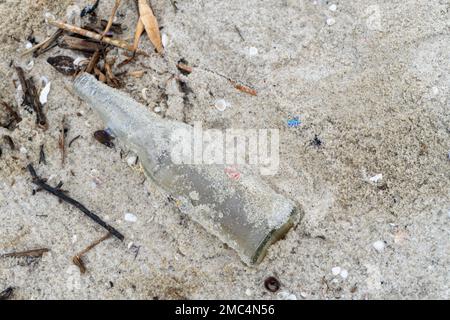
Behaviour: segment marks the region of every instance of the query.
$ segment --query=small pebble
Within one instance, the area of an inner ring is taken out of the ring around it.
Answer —
[[[128,213],[126,213],[124,217],[125,221],[133,223],[137,222],[137,218],[134,214]]]
[[[383,252],[385,248],[385,243],[383,241],[379,240],[380,241],[377,241],[373,243],[373,247],[374,247],[376,251],[381,252]]]
[[[336,22],[337,21],[333,18],[328,18],[326,21],[327,25],[330,26],[334,25]]]
[[[220,111],[222,112],[226,110],[228,108],[229,104],[224,99],[220,99],[215,102],[215,108]]]
[[[129,166],[133,166],[136,165],[137,160],[137,156],[131,156],[127,158],[127,163]]]
[[[333,267],[332,270],[331,269],[333,275],[336,276],[340,274],[341,272],[341,268],[339,267]]]
[[[370,181],[374,183],[376,183],[382,180],[383,179],[383,175],[381,174],[377,174],[379,175],[376,175],[370,178]]]
[[[437,87],[433,87],[432,90],[433,95],[436,96],[439,94],[439,88]]]
[[[33,44],[29,41],[27,41],[25,45],[25,48],[28,49],[32,48],[33,46]]]
[[[24,155],[28,153],[28,151],[25,147],[21,147],[20,149],[20,153],[24,154]]]
[[[246,289],[245,294],[248,296],[252,296],[252,291],[250,289]]]
[[[162,110],[161,107],[155,107],[154,110],[155,113],[161,113]]]
[[[250,47],[248,52],[250,56],[254,56],[258,54],[258,49],[254,47]]]
[[[340,276],[344,279],[347,279],[348,275],[348,271],[345,269],[344,269],[340,272]]]
[[[302,298],[306,299],[308,296],[309,295],[305,292],[301,292],[300,295]]]
[[[335,12],[337,9],[337,5],[335,4],[333,4],[329,6],[329,10]]]

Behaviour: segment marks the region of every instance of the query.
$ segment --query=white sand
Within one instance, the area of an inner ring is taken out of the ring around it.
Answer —
[[[3,154],[0,160],[0,253],[46,247],[52,251],[30,265],[23,259],[0,258],[0,291],[9,286],[16,287],[14,299],[82,299],[177,299],[182,298],[277,299],[278,295],[266,292],[263,286],[265,277],[275,275],[282,282],[282,296],[312,299],[449,298],[450,173],[450,129],[449,96],[450,47],[448,37],[450,6],[444,2],[419,0],[350,1],[264,0],[235,1],[177,0],[178,12],[167,0],[151,0],[165,37],[167,58],[141,57],[123,69],[148,71],[142,79],[128,78],[125,90],[152,110],[159,106],[174,118],[185,118],[189,124],[201,119],[205,128],[278,128],[281,132],[281,167],[278,176],[264,178],[272,186],[302,206],[305,216],[285,239],[274,245],[261,265],[248,269],[234,252],[193,222],[182,218],[172,203],[134,166],[129,167],[125,149],[121,158],[119,148],[109,150],[92,139],[93,132],[103,128],[94,112],[70,91],[71,79],[56,72],[45,60],[62,52],[77,57],[74,53],[56,48],[35,60],[31,73],[37,81],[45,75],[52,83],[46,110],[50,126],[46,132],[36,128],[34,115],[19,107],[24,119],[12,135],[18,151],[11,151],[1,139]],[[61,19],[71,3],[83,7],[88,1],[16,1],[0,2],[0,98],[15,105],[14,69],[9,67],[10,60],[25,67],[30,59],[19,56],[32,29],[39,42],[48,34],[43,13],[50,12]],[[87,274],[81,275],[71,261],[72,256],[105,232],[73,208],[42,192],[31,197],[33,187],[25,167],[30,161],[52,186],[63,180],[64,189],[125,234],[126,241],[108,240],[86,255]],[[173,78],[179,58],[184,58],[197,69],[185,79],[192,90],[187,105]],[[66,165],[62,169],[58,147],[59,127],[64,114],[69,127],[68,140],[81,135],[68,151]],[[116,20],[128,26],[124,36],[131,39],[136,19],[133,1],[125,0]],[[225,80],[207,69],[252,86],[259,92],[257,98],[241,93]],[[113,1],[102,1],[97,14],[103,19],[109,16]],[[38,165],[40,144],[45,144],[48,165]],[[221,113],[213,106],[218,99],[225,99],[231,106]],[[303,124],[298,128],[289,128],[286,120],[298,115]],[[322,148],[313,147],[310,143],[316,134],[323,140]],[[377,241],[385,242],[385,250],[377,251],[372,245]],[[347,273],[334,276],[331,269],[338,266]],[[143,37],[141,47],[150,51],[149,40]],[[138,218],[135,222],[124,220],[127,213]],[[380,174],[383,178],[375,183],[369,179]],[[148,88],[144,102],[141,92],[144,88]]]

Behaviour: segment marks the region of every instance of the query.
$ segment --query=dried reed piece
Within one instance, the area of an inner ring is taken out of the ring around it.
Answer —
[[[64,30],[81,35],[85,37],[99,41],[108,44],[130,51],[134,52],[135,51],[132,45],[122,40],[114,39],[106,37],[102,37],[102,35],[83,29],[79,27],[75,26],[59,21],[49,21],[50,24]]]
[[[163,49],[161,37],[157,20],[152,10],[148,4],[147,0],[139,0],[138,2],[140,15],[140,19],[144,25],[146,31],[149,38],[151,42],[154,46],[159,54],[163,54]],[[139,23],[138,26],[139,28]]]
[[[121,0],[116,0],[115,3],[112,13],[109,19],[106,27],[101,36],[103,38],[108,33],[111,28],[113,24],[113,21],[119,6],[120,6]]]

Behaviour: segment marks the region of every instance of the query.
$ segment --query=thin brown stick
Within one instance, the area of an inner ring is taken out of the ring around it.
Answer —
[[[50,46],[53,42],[57,40],[58,37],[62,34],[62,30],[57,30],[54,34],[49,37],[42,42],[31,48],[22,53],[22,56],[24,56],[34,52],[41,49],[42,50],[44,50]]]
[[[16,258],[27,257],[31,257],[36,258],[40,257],[45,253],[50,251],[50,250],[46,248],[41,248],[43,249],[37,249],[20,252],[14,252],[6,254],[0,255],[0,258],[7,258],[12,257]]]
[[[121,2],[121,0],[115,0],[115,5],[114,5],[112,13],[109,19],[106,27],[101,36],[102,36],[102,39],[108,33],[111,28],[112,27],[114,18],[119,7]]]
[[[89,63],[86,68],[85,72],[92,74],[100,58],[100,52],[98,49],[92,56],[89,62]]]
[[[49,21],[50,24],[67,31],[81,35],[85,37],[99,41],[108,44],[130,51],[134,51],[133,45],[129,44],[122,40],[114,39],[106,37],[102,37],[102,35],[97,33],[86,30],[60,21]]]
[[[111,233],[107,234],[101,238],[95,241],[86,248],[77,254],[72,258],[73,263],[77,266],[79,267],[81,273],[83,274],[86,272],[86,268],[82,258],[85,254],[104,241],[110,238],[111,237]]]
[[[65,117],[64,115],[61,124],[61,130],[59,139],[58,144],[59,148],[61,152],[61,164],[63,168],[65,164],[66,152],[66,144],[65,140],[66,130],[66,122]]]

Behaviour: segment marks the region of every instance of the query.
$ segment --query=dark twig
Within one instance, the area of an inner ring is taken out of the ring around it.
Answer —
[[[0,258],[7,258],[12,257],[16,258],[27,257],[37,258],[41,257],[44,253],[51,251],[50,250],[46,248],[41,248],[43,249],[37,249],[20,252],[14,252],[6,254],[0,255]]]
[[[3,300],[7,300],[12,296],[14,289],[15,288],[9,287],[8,288],[1,292],[0,295],[0,301]]]
[[[44,145],[42,145],[41,144],[40,149],[39,164],[42,164],[47,165],[46,158],[44,150]]]
[[[117,238],[122,241],[124,240],[124,236],[118,231],[114,228],[105,222],[98,216],[89,210],[83,205],[77,201],[63,193],[61,190],[54,188],[44,182],[44,180],[38,176],[35,170],[30,163],[27,167],[33,179],[32,182],[39,187],[44,190],[52,194],[60,199],[65,202],[75,207],[84,213],[88,217],[108,231]]]
[[[81,137],[81,135],[79,135],[77,136],[70,141],[68,145],[69,149],[71,147],[73,143]]]

